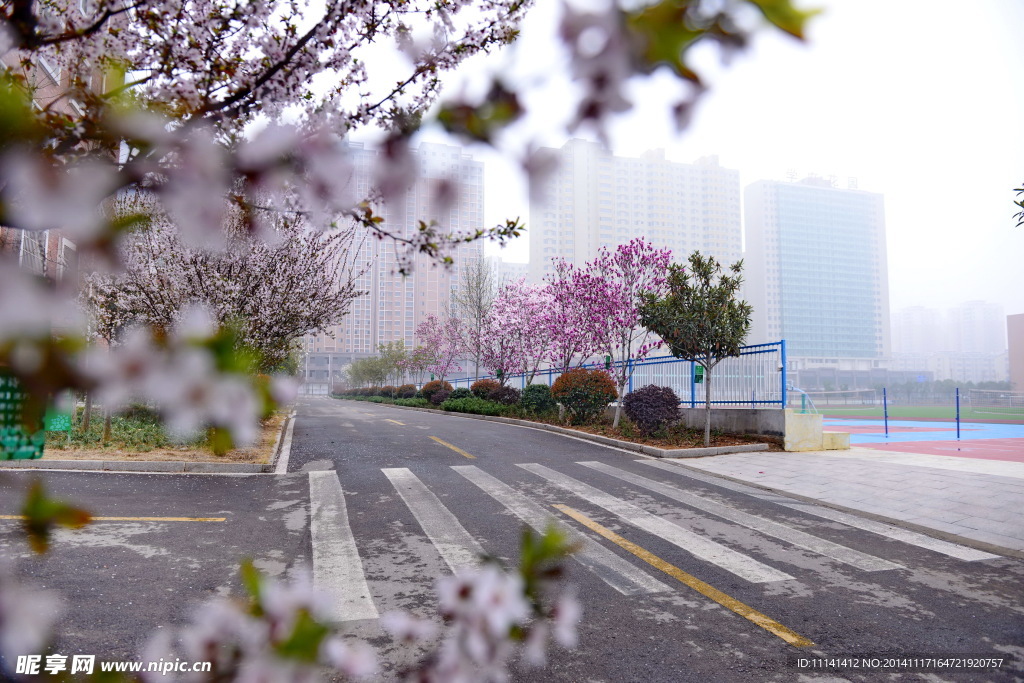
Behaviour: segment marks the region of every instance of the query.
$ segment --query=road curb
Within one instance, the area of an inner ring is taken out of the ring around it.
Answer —
[[[179,461],[117,461],[95,460],[50,460],[44,459],[0,461],[0,469],[57,469],[67,471],[103,471],[177,473],[220,474],[244,473],[249,474],[273,473],[281,453],[282,444],[288,426],[294,419],[295,413],[293,409],[285,419],[277,436],[269,463],[226,463]]]
[[[659,458],[677,459],[703,457],[733,453],[764,451],[769,450],[769,445],[764,443],[702,448],[680,449],[663,449],[602,436],[542,423],[503,417],[481,415],[407,406],[356,401],[355,403],[366,403],[370,405],[438,414],[497,422],[538,429],[617,448],[628,450]]]
[[[82,471],[104,471],[217,474],[226,473],[265,473],[273,471],[270,464],[197,462],[175,461],[138,461],[72,460],[39,460],[15,460],[0,462],[0,469],[52,469]]]

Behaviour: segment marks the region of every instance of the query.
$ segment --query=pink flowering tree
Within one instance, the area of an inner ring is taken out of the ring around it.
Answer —
[[[642,238],[637,238],[612,250],[601,248],[596,259],[588,263],[584,272],[589,278],[584,279],[588,295],[587,304],[593,306],[598,319],[600,331],[594,329],[595,339],[600,340],[600,347],[614,364],[611,371],[618,388],[618,399],[613,424],[618,427],[624,395],[634,368],[633,361],[640,360],[662,344],[659,337],[641,324],[640,308],[645,294],[661,296],[665,291],[668,268],[672,258],[671,249],[658,249]]]
[[[439,380],[445,380],[451,373],[462,369],[457,360],[465,355],[465,331],[460,320],[454,317],[439,318],[431,313],[417,328],[416,335],[424,349],[429,352],[429,358],[425,368]]]
[[[521,279],[500,288],[485,318],[481,334],[481,359],[485,368],[498,376],[503,386],[512,375],[523,374],[528,385],[532,381],[536,373],[549,356],[549,329],[547,318],[551,303],[551,297],[548,288],[528,285]]]
[[[290,220],[278,219],[273,227],[273,243],[247,233],[237,215],[232,219],[224,249],[212,252],[183,243],[167,216],[152,212],[145,228],[138,228],[124,240],[122,269],[115,273],[95,273],[88,277],[84,297],[93,318],[103,321],[115,310],[122,325],[146,325],[169,331],[190,307],[201,306],[210,312],[217,326],[233,326],[240,350],[254,354],[254,371],[271,372],[285,367],[295,353],[296,344],[303,334],[321,332],[342,321],[356,298],[363,294],[354,284],[360,272],[350,265],[356,247],[352,233],[315,233],[307,231],[301,218]],[[140,209],[141,201],[118,201],[122,216]]]
[[[554,367],[562,371],[581,366],[604,346],[603,341],[606,330],[603,326],[603,300],[600,293],[604,287],[604,282],[596,282],[594,276],[577,268],[567,261],[560,259],[554,262],[555,273],[547,279],[547,288],[550,296],[545,319],[546,333],[548,340],[548,361]]]

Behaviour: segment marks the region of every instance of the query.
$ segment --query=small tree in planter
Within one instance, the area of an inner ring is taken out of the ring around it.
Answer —
[[[742,280],[742,259],[729,267],[730,274],[723,273],[721,264],[711,256],[705,257],[696,250],[688,259],[688,269],[676,264],[670,264],[667,285],[668,293],[662,297],[647,293],[640,309],[641,321],[647,328],[658,335],[677,358],[698,362],[704,369],[705,397],[706,411],[704,445],[710,445],[710,431],[712,384],[711,370],[724,358],[739,355],[740,349],[749,331],[752,308],[746,301],[737,299]]]
[[[615,381],[606,371],[577,368],[562,374],[551,387],[551,395],[564,406],[572,424],[585,424],[595,419],[618,394]]]
[[[626,416],[638,426],[642,434],[648,436],[678,421],[679,417],[679,398],[671,388],[666,386],[658,386],[651,384],[626,395],[623,408]]]

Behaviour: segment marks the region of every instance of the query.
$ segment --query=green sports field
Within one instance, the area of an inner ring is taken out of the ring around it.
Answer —
[[[1008,422],[1024,424],[1024,416],[1020,408],[994,407],[980,407],[976,409],[969,407],[961,406],[960,418],[962,422],[970,421],[981,422]],[[889,419],[955,420],[956,413],[954,405],[947,406],[888,406]],[[848,406],[817,406],[817,411],[828,417],[844,418],[859,417],[883,418],[883,406],[846,405]],[[796,405],[793,409],[799,411],[800,407]]]

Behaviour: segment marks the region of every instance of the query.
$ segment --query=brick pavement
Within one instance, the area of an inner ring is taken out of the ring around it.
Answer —
[[[680,461],[685,466],[836,505],[885,517],[897,523],[907,523],[957,537],[1024,553],[1024,463],[887,451],[855,447],[848,451],[741,453]]]

